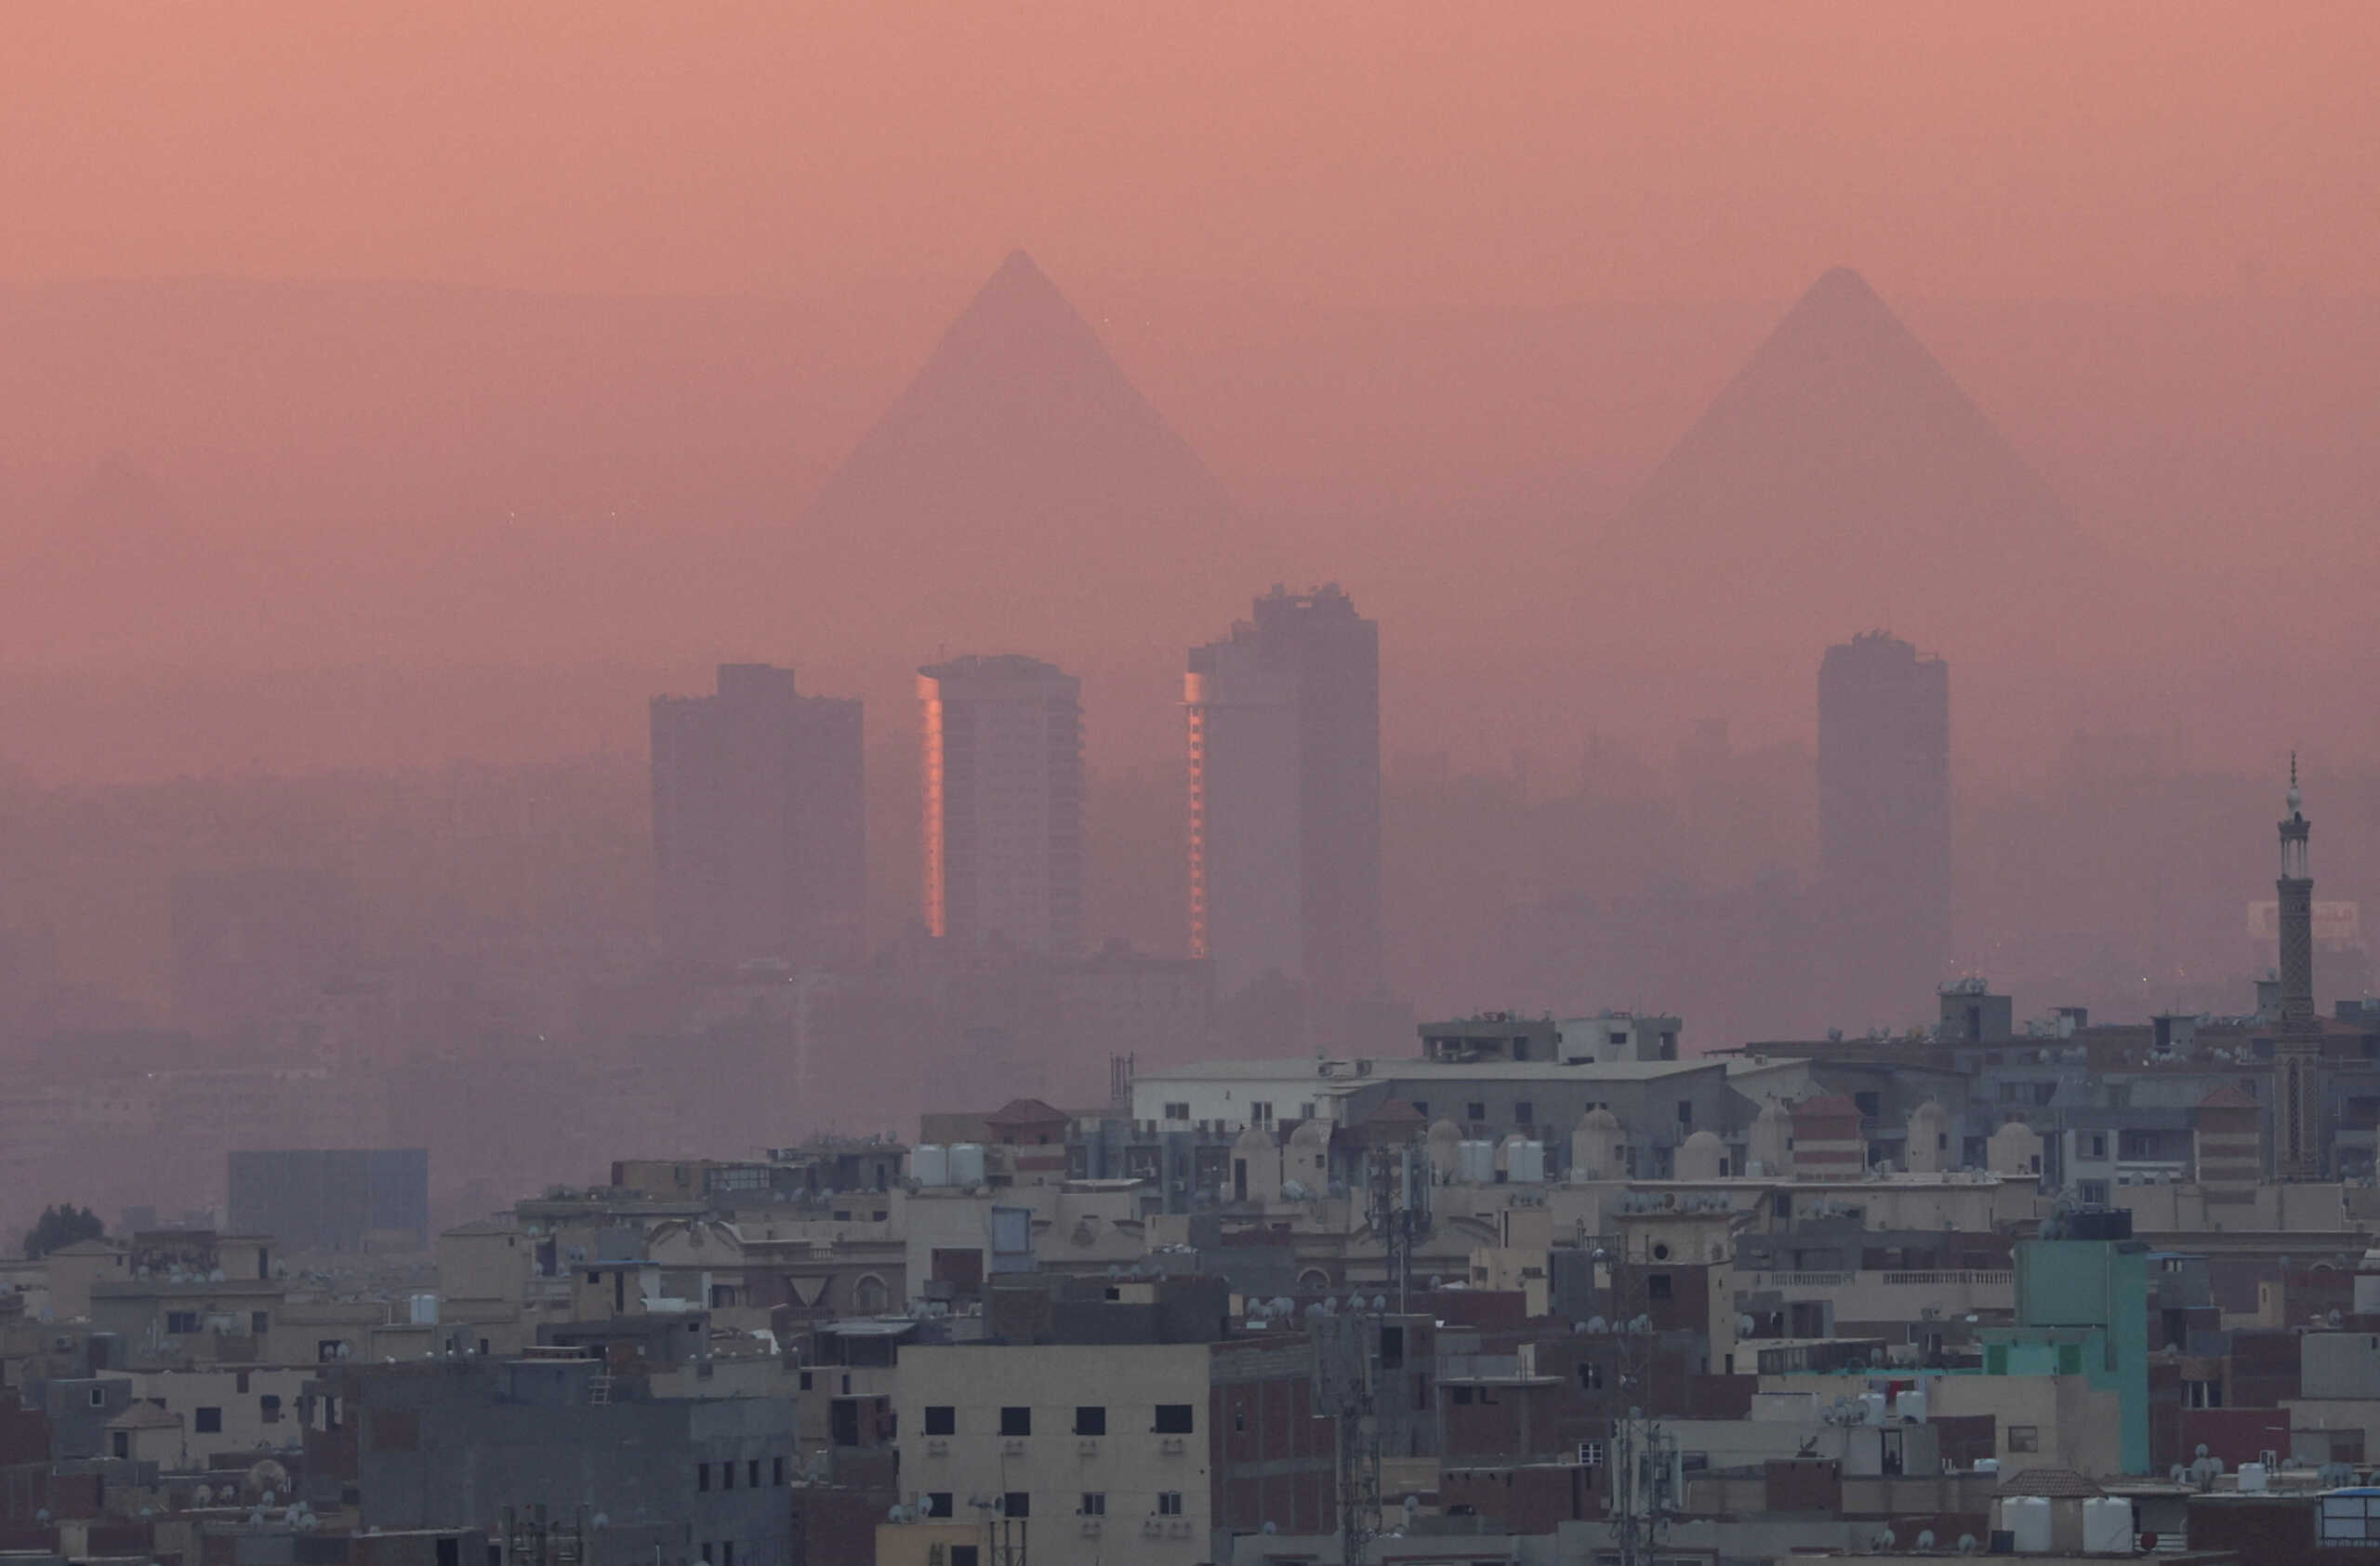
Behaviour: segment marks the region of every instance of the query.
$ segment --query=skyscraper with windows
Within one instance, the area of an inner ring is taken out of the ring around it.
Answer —
[[[1348,1003],[1372,996],[1381,979],[1381,786],[1378,628],[1334,585],[1300,595],[1275,587],[1224,639],[1191,650],[1184,687],[1188,748],[1190,917],[1193,952],[1215,962],[1219,991],[1231,995],[1270,971],[1303,984],[1311,1022],[1326,1040],[1340,1029]]]
[[[1827,650],[1819,673],[1818,763],[1821,893],[1825,913],[1824,968],[1829,977],[1825,1002],[1838,1021],[1856,1026],[1912,1022],[1933,1014],[1935,987],[1945,977],[1951,949],[1951,831],[1948,665],[1885,632],[1875,630]]]
[[[682,960],[731,964],[763,958],[812,968],[853,962],[862,955],[866,890],[866,833],[861,702],[799,694],[793,670],[760,664],[721,665],[715,696],[656,697],[651,710],[653,821],[657,931],[665,953]]]
[[[1082,724],[1079,681],[1045,662],[1020,656],[967,657],[920,668],[918,687],[923,709],[924,911],[931,933],[966,947],[995,940],[1029,951],[1069,957],[1082,949],[1084,884]]]

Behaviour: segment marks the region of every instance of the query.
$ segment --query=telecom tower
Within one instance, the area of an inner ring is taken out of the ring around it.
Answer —
[[[2309,823],[2304,813],[2293,751],[2285,816],[2279,824],[2281,874],[2277,883],[2281,996],[2275,1052],[2278,1081],[2279,1134],[2275,1174],[2283,1181],[2318,1181],[2323,1176],[2320,1068],[2322,1029],[2315,1012],[2312,979],[2312,883],[2308,856]]]

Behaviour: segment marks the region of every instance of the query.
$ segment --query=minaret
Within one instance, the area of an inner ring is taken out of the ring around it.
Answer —
[[[2308,859],[2309,823],[2304,815],[2294,751],[2285,816],[2279,825],[2281,872],[2277,883],[2280,973],[2280,1012],[2275,1043],[2278,1129],[2275,1173],[2281,1180],[2320,1180],[2324,1174],[2321,1129],[2323,1106],[2319,1077],[2322,1031],[2315,1012],[2312,981],[2312,883]]]

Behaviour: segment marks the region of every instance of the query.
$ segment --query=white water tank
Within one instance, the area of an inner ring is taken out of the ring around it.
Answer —
[[[2016,1554],[2047,1554],[2052,1548],[2052,1506],[2049,1498],[2039,1496],[2009,1496],[2000,1502],[2003,1526],[2012,1536],[2012,1547]]]
[[[948,1148],[948,1168],[949,1185],[971,1189],[984,1184],[985,1179],[985,1150],[980,1143],[957,1143]]]
[[[1862,1423],[1869,1426],[1882,1426],[1884,1422],[1886,1400],[1885,1394],[1875,1392],[1860,1393],[1859,1400],[1862,1412]]]
[[[950,1162],[947,1148],[938,1144],[920,1144],[911,1148],[909,1156],[909,1174],[920,1187],[936,1188],[947,1186],[950,1182]]]
[[[1493,1185],[1495,1170],[1495,1143],[1483,1139],[1465,1139],[1459,1148],[1459,1179],[1461,1184]]]
[[[2135,1542],[2134,1509],[2130,1502],[2115,1497],[2102,1496],[2084,1498],[2082,1506],[2082,1547],[2084,1554],[2133,1555]]]
[[[2264,1492],[2269,1489],[2269,1479],[2268,1470],[2262,1463],[2242,1463],[2237,1471],[2237,1487],[2240,1493]]]
[[[1508,1182],[1514,1184],[1540,1184],[1545,1180],[1545,1151],[1542,1143],[1515,1137],[1506,1142]]]
[[[1895,1400],[1895,1411],[1905,1420],[1914,1423],[1924,1423],[1927,1416],[1927,1399],[1925,1390],[1921,1387],[1913,1387],[1900,1393]]]
[[[1979,1458],[1975,1464],[1973,1471],[1978,1474],[1996,1475],[2000,1469],[1999,1460],[1995,1457]]]

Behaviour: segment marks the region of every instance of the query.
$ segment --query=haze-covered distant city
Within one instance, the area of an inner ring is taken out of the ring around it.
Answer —
[[[924,1396],[833,1322],[909,1320],[913,1346],[1071,1341],[987,1276],[1145,1283],[1157,1314],[1225,1307],[1215,1339],[1305,1333],[1340,1444],[1247,1458],[1331,1484],[1152,1502],[1147,1559],[1386,1559],[1402,1440],[1409,1542],[1466,1518],[1451,1404],[1396,1435],[1306,1310],[1350,1285],[1446,1334],[1439,1376],[1534,1376],[1539,1317],[1635,1318],[1647,1213],[1740,1209],[1710,1247],[1709,1330],[1625,1372],[1800,1396],[1751,1344],[1901,1321],[1819,1277],[2025,1277],[2024,1248],[2252,1231],[2164,1306],[2180,1388],[2236,1351],[2192,1333],[2303,1326],[2252,1285],[2370,1227],[2380,1004],[2362,911],[2380,899],[2380,737],[2371,717],[2380,564],[2380,128],[2373,18],[2292,6],[2267,26],[2212,11],[1299,7],[1289,12],[731,7],[709,17],[607,3],[560,8],[70,7],[10,18],[0,60],[0,1231],[27,1236],[22,1317],[111,1335],[110,1290],[322,1252],[302,1304],[389,1315],[346,1337],[499,1318],[475,1353],[678,1360],[587,1324],[694,1310],[781,1380],[835,1363],[884,1375],[767,1436],[769,1459],[847,1508],[706,1533],[641,1501],[634,1537],[567,1548],[682,1566],[835,1559],[1019,1566],[1012,1490],[945,1539],[892,1411]],[[1510,1561],[1765,1560],[1793,1541],[1660,1530],[1761,1506],[1687,1494],[1670,1487],[1513,1502]],[[1971,1211],[1895,1198],[1855,1241],[1789,1242],[1792,1150],[1804,1181],[2002,1182]],[[1890,1338],[1936,1371],[2052,1327],[2117,1333],[1998,1281],[1924,1307],[1988,1332]],[[513,1528],[476,1492],[468,1517],[355,1500],[356,1473],[261,1433],[293,1494],[387,1528]],[[2072,1410],[2059,1472],[2138,1479],[2210,1453],[2110,1402],[2105,1452]],[[1569,1469],[1665,1440],[1601,1404],[1560,1414]],[[104,1555],[45,1507],[0,1508],[7,1547]],[[136,1461],[148,1414],[44,1447],[50,1463]],[[1080,1493],[1035,1558],[1093,1559],[1107,1492]],[[1420,1255],[1514,1307],[1406,1302]],[[149,1368],[76,1346],[83,1373],[199,1374],[150,1321]],[[1749,1420],[1735,1389],[1664,1392],[1655,1418]],[[190,1510],[189,1445],[119,1481]],[[2114,1188],[2175,1183],[2215,1203],[2158,1215]],[[1967,1459],[2031,1452],[2011,1404]],[[502,1505],[626,1505],[520,1480]],[[836,1265],[855,1223],[902,1261]],[[710,1224],[747,1263],[696,1266]],[[840,1189],[902,1200],[826,1217]],[[2163,1065],[2191,1087],[2109,1086]],[[1284,1531],[1322,1553],[1247,1555]]]

